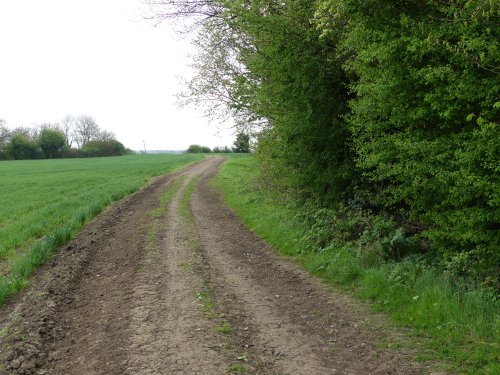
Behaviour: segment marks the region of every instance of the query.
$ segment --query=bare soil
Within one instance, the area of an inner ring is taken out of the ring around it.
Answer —
[[[0,374],[63,374],[67,375],[106,374],[285,374],[296,375],[351,374],[432,374],[430,365],[413,361],[416,352],[405,348],[408,334],[390,326],[384,316],[372,313],[367,306],[333,290],[306,273],[291,261],[276,255],[272,249],[248,230],[224,204],[219,194],[210,187],[209,180],[224,158],[209,158],[172,175],[158,178],[142,190],[114,205],[88,225],[76,238],[58,252],[35,276],[31,287],[10,300],[0,311]],[[195,177],[197,184],[189,203],[190,215],[182,215],[181,206],[189,183]],[[179,187],[167,207],[161,209],[160,196],[174,185],[176,180]]]

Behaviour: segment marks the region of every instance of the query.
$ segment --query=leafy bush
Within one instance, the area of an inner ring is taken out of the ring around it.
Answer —
[[[259,83],[250,99],[254,99],[251,105],[260,117],[269,118],[269,127],[260,135],[257,150],[260,159],[265,161],[269,177],[276,180],[287,189],[299,190],[304,199],[311,196],[329,201],[347,196],[355,179],[355,175],[348,130],[342,116],[348,111],[346,78],[340,64],[332,53],[329,45],[320,40],[320,32],[310,21],[314,16],[316,4],[309,0],[286,1],[286,6],[261,1],[253,2],[252,8],[234,4],[231,10],[236,14],[236,21],[230,22],[255,44],[256,48],[246,52],[241,58]],[[332,36],[333,44],[336,38]]]
[[[87,142],[82,148],[81,152],[84,156],[91,157],[102,157],[115,156],[126,155],[127,151],[123,144],[116,140],[105,140],[101,141],[97,140]]]
[[[336,34],[340,26],[344,32],[337,54],[347,57],[344,70],[352,77],[351,87],[356,96],[350,103],[352,111],[347,117],[357,155],[357,164],[374,185],[372,204],[414,222],[423,223],[423,236],[454,271],[489,280],[499,277],[500,252],[498,241],[500,193],[498,156],[500,152],[500,131],[498,121],[500,75],[498,71],[500,30],[496,24],[499,8],[499,2],[477,1],[429,2],[413,1],[398,2],[397,6],[391,1],[325,0],[317,18],[324,35]]]
[[[242,132],[240,132],[236,135],[236,139],[234,143],[233,152],[238,153],[249,153],[250,151],[250,135],[246,133]]]
[[[6,147],[6,152],[7,159],[23,160],[28,159],[40,159],[44,158],[43,152],[38,144],[22,134],[14,134]]]
[[[66,143],[66,139],[65,135],[62,131],[55,129],[46,128],[42,129],[38,137],[38,143],[43,151],[45,156],[48,158],[53,158],[61,156],[61,155]]]
[[[300,208],[298,219],[304,223],[304,234],[302,238],[304,252],[319,252],[338,247],[344,247],[346,243],[353,249],[359,249],[353,254],[364,262],[371,264],[379,264],[387,260],[400,260],[413,253],[418,249],[420,242],[417,236],[409,236],[407,232],[389,217],[385,217],[381,215],[373,215],[366,211],[356,210],[344,205],[339,205],[335,207],[325,208],[310,202]]]
[[[184,152],[189,153],[210,153],[211,151],[211,149],[210,148],[206,146],[202,146],[194,144],[195,145],[190,145],[186,151]]]

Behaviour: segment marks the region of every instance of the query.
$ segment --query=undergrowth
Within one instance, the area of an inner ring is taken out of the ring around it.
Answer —
[[[249,228],[283,254],[294,257],[310,272],[352,293],[359,298],[372,301],[374,309],[388,313],[398,325],[412,328],[414,335],[425,338],[423,342],[427,350],[419,356],[422,360],[439,358],[450,365],[454,373],[473,374],[500,374],[499,342],[500,332],[499,300],[495,291],[448,274],[434,264],[432,258],[421,255],[408,255],[407,249],[415,245],[389,220],[382,217],[373,217],[363,212],[351,212],[341,207],[329,210],[316,210],[312,207],[291,205],[292,199],[260,187],[255,158],[241,157],[230,157],[213,183],[222,190],[226,201],[235,211]]]

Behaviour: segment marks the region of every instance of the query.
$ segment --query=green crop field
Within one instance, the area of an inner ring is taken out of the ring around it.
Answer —
[[[134,155],[108,158],[8,161],[0,162],[0,269],[2,273],[0,277],[0,303],[8,296],[26,284],[27,278],[49,255],[56,248],[71,238],[85,222],[97,215],[104,207],[141,187],[153,176],[166,174],[180,167],[201,159],[201,155],[164,155]]]

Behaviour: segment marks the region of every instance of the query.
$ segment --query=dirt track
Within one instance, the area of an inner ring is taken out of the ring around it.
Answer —
[[[422,364],[413,362],[411,353],[386,349],[389,344],[397,344],[405,335],[387,326],[383,317],[370,313],[365,306],[331,290],[288,261],[275,255],[272,250],[245,228],[222,202],[220,197],[207,183],[223,159],[210,158],[173,175],[157,179],[149,186],[112,207],[87,226],[78,237],[64,248],[35,276],[33,286],[7,303],[0,312],[0,374],[65,374],[72,375],[101,374],[226,374],[230,373],[310,375],[335,374],[423,374],[431,371]],[[182,214],[183,199],[192,179],[198,181],[189,203],[189,215]],[[177,188],[169,204],[161,208],[160,198],[165,191]]]

